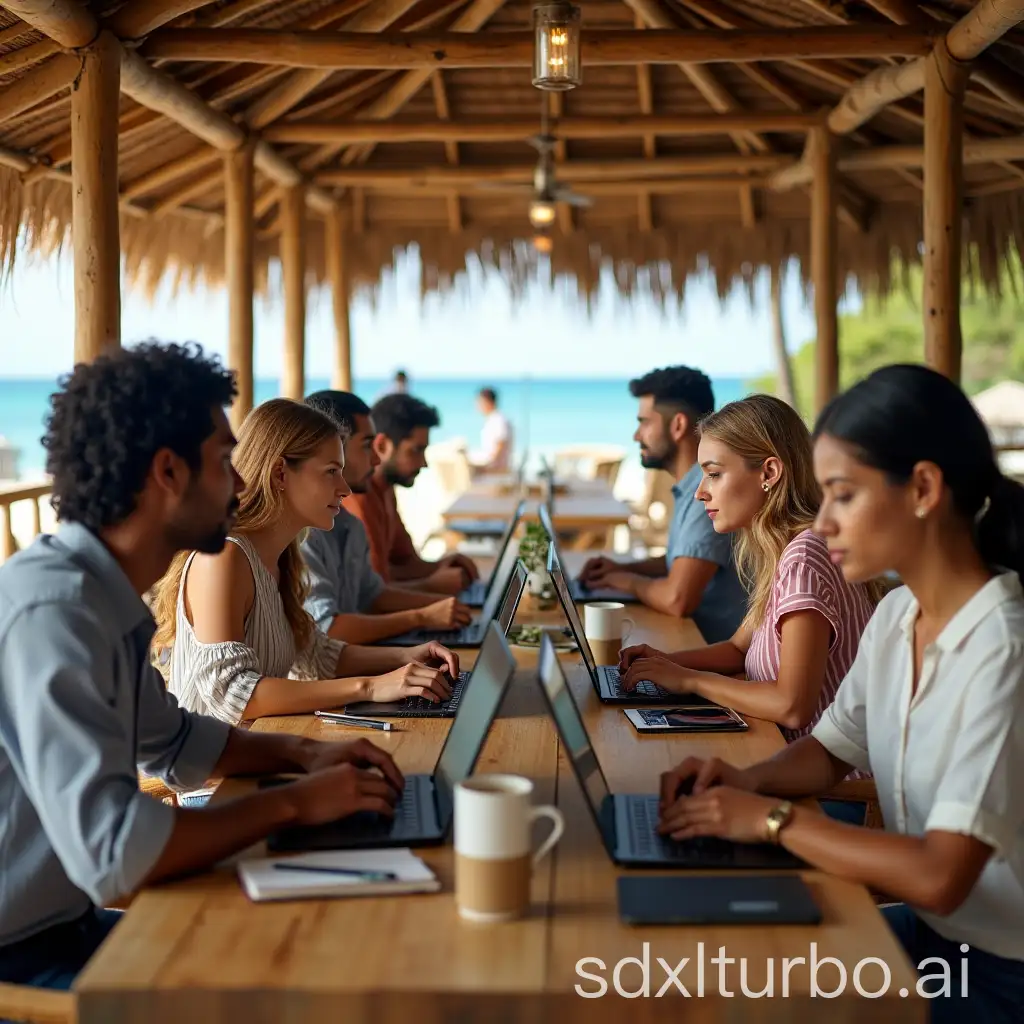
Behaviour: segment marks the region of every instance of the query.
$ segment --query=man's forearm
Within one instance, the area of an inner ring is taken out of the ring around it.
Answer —
[[[423,613],[416,608],[408,610],[382,614],[365,615],[361,614],[347,614],[335,616],[328,631],[328,635],[335,639],[339,639],[351,644],[368,644],[404,633],[419,628],[423,625]]]
[[[630,572],[647,577],[655,578],[665,576],[667,572],[667,568],[666,561],[664,556],[658,556],[638,561],[624,564],[623,568]]]
[[[429,593],[409,588],[389,587],[384,589],[373,603],[371,611],[376,615],[405,611],[412,609],[422,609],[449,596],[439,592],[435,593]]]
[[[233,728],[214,770],[215,777],[222,777],[304,771],[303,756],[309,741],[296,735],[254,732],[249,730]]]
[[[416,581],[431,574],[436,567],[434,563],[426,562],[418,555],[413,555],[402,563],[389,562],[389,569],[392,579],[400,581]]]
[[[298,819],[298,812],[284,787],[252,794],[223,804],[201,809],[176,808],[173,831],[158,860],[143,881],[143,885],[155,883],[207,868],[262,839],[275,830],[293,823]]]
[[[676,617],[685,617],[695,610],[688,607],[684,597],[680,596],[678,584],[669,577],[651,578],[640,575],[631,575],[628,579],[628,590],[632,593],[645,605],[659,612]]]

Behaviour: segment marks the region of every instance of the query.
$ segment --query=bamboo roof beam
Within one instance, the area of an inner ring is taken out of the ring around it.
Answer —
[[[689,157],[663,157],[652,160],[642,159],[575,161],[554,164],[558,179],[567,181],[638,180],[673,175],[766,173],[792,161],[790,157],[773,154],[727,154]],[[407,183],[413,188],[418,182],[456,185],[468,182],[532,182],[536,163],[516,165],[474,166],[469,165],[401,168],[348,168],[320,172],[315,178],[320,184],[344,187],[373,187],[379,183]],[[742,182],[738,179],[732,183],[735,188]]]
[[[450,119],[450,108],[443,78],[443,72],[438,71],[433,74],[431,81],[437,117],[443,122]],[[456,234],[461,232],[463,228],[461,204],[457,192],[449,192],[446,197],[450,230]],[[444,144],[447,163],[451,166],[458,166],[460,162],[458,143],[452,139],[447,139]]]
[[[292,122],[269,127],[260,134],[268,142],[299,144],[345,143],[484,142],[525,141],[537,134],[537,118],[510,119],[369,122],[364,120]],[[557,134],[564,139],[608,139],[665,136],[709,136],[744,131],[791,133],[803,133],[822,122],[821,114],[762,113],[737,113],[728,114],[583,117],[568,116],[558,119]]]
[[[54,40],[45,39],[30,45],[0,55],[0,75],[6,75],[40,63],[47,58],[59,52],[61,48]]]
[[[69,54],[59,54],[48,59],[32,71],[21,76],[0,90],[0,125],[69,88],[81,71],[82,63],[79,57]]]
[[[246,133],[225,114],[213,108],[195,93],[165,73],[152,67],[137,53],[121,48],[120,89],[139,104],[161,113],[221,151],[232,151],[241,147],[247,139]],[[63,46],[71,48],[85,45],[100,34],[100,26],[89,10],[69,0],[4,0],[2,5]],[[255,152],[256,167],[283,187],[295,187],[303,181],[303,176],[293,165],[264,142],[258,142]],[[304,190],[307,202],[320,213],[325,213],[334,207],[333,198],[322,190],[310,188]],[[81,66],[79,58],[63,55],[49,61],[72,61],[76,67]],[[20,79],[4,92],[4,98],[24,80]],[[82,41],[90,33],[90,38]]]
[[[653,115],[653,87],[651,71],[649,65],[638,65],[636,70],[637,80],[637,93],[641,114],[646,117]],[[637,207],[638,226],[641,231],[653,231],[654,222],[652,196],[649,191],[638,192]],[[648,131],[643,134],[643,149],[645,158],[652,159],[657,156],[657,143],[655,134]],[[634,26],[639,30],[645,29],[645,23],[639,12],[634,12]],[[566,138],[563,132],[559,131],[560,138]]]
[[[419,69],[403,73],[390,88],[361,111],[359,115],[362,120],[384,120],[394,116],[427,82],[431,71]],[[473,0],[470,4],[451,24],[449,31],[455,33],[474,33],[480,30],[506,0]],[[303,168],[309,170],[318,168],[337,154],[341,147],[331,144],[316,151],[302,163]],[[373,151],[372,145],[352,148],[344,155],[347,162],[365,161]]]
[[[214,0],[130,0],[107,20],[107,25],[120,39],[131,40],[138,39],[186,14],[211,4]]]
[[[195,171],[204,169],[223,158],[217,150],[205,147],[201,147],[177,159],[162,164],[150,172],[124,184],[121,192],[131,199],[154,191]]]
[[[140,50],[146,57],[186,61],[239,62],[319,69],[406,69],[531,67],[533,58],[533,33],[525,30],[473,35],[457,32],[429,33],[339,33],[328,36],[314,32],[285,32],[256,29],[163,29],[150,36]],[[634,30],[583,31],[581,44],[588,65],[684,64],[735,63],[793,58],[877,57],[887,55],[920,55],[928,52],[933,34],[926,30],[899,26],[835,27],[746,31]]]

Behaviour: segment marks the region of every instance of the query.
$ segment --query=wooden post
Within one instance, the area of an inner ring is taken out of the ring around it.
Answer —
[[[304,356],[306,303],[305,288],[305,253],[304,186],[300,185],[281,190],[281,228],[280,251],[284,287],[285,325],[284,354],[281,393],[285,397],[300,401],[304,395]]]
[[[108,348],[120,345],[120,255],[118,193],[118,128],[121,45],[111,33],[105,30],[83,54],[82,72],[71,98],[72,180],[72,234],[74,255],[75,309],[75,361],[90,361]]]
[[[837,219],[836,208],[835,155],[832,136],[825,126],[812,129],[810,137],[810,154],[813,171],[811,202],[811,259],[817,333],[815,354],[816,362],[815,408],[819,412],[837,392],[839,384],[838,323],[837,314]]]
[[[349,286],[344,245],[342,212],[338,208],[328,216],[325,227],[326,235],[326,258],[328,277],[332,295],[332,304],[336,333],[334,370],[332,376],[332,387],[338,390],[351,391],[352,387],[351,340],[350,329]]]
[[[236,374],[238,393],[231,410],[231,423],[236,432],[253,406],[253,358],[254,336],[253,306],[254,284],[254,146],[249,142],[236,151],[224,155],[225,185],[225,258],[229,305],[228,365]]]
[[[923,302],[926,363],[956,382],[960,380],[962,348],[960,308],[962,253],[963,149],[963,101],[969,67],[952,59],[944,41],[940,41],[926,62],[924,148],[924,269]]]

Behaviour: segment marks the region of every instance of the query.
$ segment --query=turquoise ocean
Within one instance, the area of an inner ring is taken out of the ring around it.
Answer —
[[[474,404],[480,386],[491,385],[498,391],[500,406],[513,424],[517,456],[528,447],[531,465],[542,454],[549,454],[559,447],[588,443],[624,446],[632,461],[637,451],[631,439],[635,426],[636,402],[629,393],[627,380],[597,379],[522,379],[518,380],[418,379],[413,375],[410,392],[438,409],[442,425],[431,433],[433,442],[462,437],[472,446],[478,442],[482,420]],[[18,475],[32,478],[44,472],[45,454],[40,442],[49,408],[49,397],[57,386],[56,379],[0,379],[0,436],[18,450]],[[751,385],[742,378],[724,377],[712,381],[717,406],[748,394]],[[356,379],[354,390],[370,404],[388,388],[390,382],[382,379]],[[258,403],[278,394],[278,380],[262,378],[255,383],[255,398]],[[308,379],[307,392],[330,386],[327,380]]]

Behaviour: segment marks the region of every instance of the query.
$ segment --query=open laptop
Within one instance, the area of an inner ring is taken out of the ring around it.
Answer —
[[[552,544],[548,554],[548,572],[573,636],[582,656],[596,694],[602,702],[617,704],[648,704],[710,705],[714,703],[699,695],[673,693],[649,681],[640,681],[633,692],[622,690],[618,666],[598,665],[586,635],[555,550]]]
[[[377,717],[420,718],[448,718],[455,717],[466,690],[472,672],[462,671],[453,683],[451,696],[445,701],[434,703],[421,696],[405,698],[391,702],[358,701],[346,705],[345,714]],[[501,608],[494,622],[503,637],[507,634],[524,591],[527,574],[522,562],[517,559],[512,577],[506,587]]]
[[[501,623],[502,631],[506,631],[511,622],[525,586],[528,574],[526,569],[519,557],[506,557],[499,583],[492,587],[483,609],[464,628],[449,630],[419,629],[378,641],[374,645],[405,647],[436,641],[452,648],[479,648],[483,643],[488,623],[497,617]]]
[[[462,603],[471,607],[483,607],[498,578],[510,543],[520,520],[524,514],[526,505],[525,501],[520,501],[515,510],[498,547],[493,567],[487,581],[481,578],[474,581],[456,597]]]
[[[623,603],[636,603],[639,599],[634,595],[621,591],[603,588],[589,588],[577,579],[567,580],[567,585],[574,599],[581,602],[600,601],[617,601]],[[548,507],[543,504],[539,508],[539,517],[550,540],[549,548],[554,548],[560,564],[564,564],[558,539],[554,526],[552,517]]]
[[[497,624],[491,624],[455,717],[432,773],[406,775],[404,789],[393,819],[375,813],[361,812],[323,825],[290,827],[280,831],[267,840],[271,852],[332,849],[348,849],[437,844],[444,841],[452,821],[454,786],[471,774],[515,670],[515,661]]]
[[[744,844],[712,837],[700,837],[688,840],[675,840],[657,833],[659,799],[657,794],[612,794],[550,639],[546,634],[542,639],[538,670],[538,681],[545,695],[562,744],[567,753],[610,857],[615,864],[634,867],[672,867],[696,869],[763,869],[806,868],[806,864],[782,847],[771,844]]]

